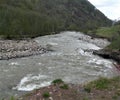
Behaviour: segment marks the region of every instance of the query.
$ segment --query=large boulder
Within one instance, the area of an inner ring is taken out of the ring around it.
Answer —
[[[104,58],[108,59],[112,59],[118,62],[119,64],[120,62],[120,50],[110,50],[102,49],[100,50],[96,51],[98,50],[93,51],[93,54],[98,55]]]

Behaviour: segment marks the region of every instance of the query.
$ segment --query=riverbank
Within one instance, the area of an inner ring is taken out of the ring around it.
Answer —
[[[88,35],[90,35],[95,38],[97,37],[104,38],[105,38],[111,42],[106,48],[96,51],[96,49],[93,53],[100,56],[104,58],[111,59],[115,60],[118,64],[119,66],[120,62],[120,25],[113,25],[115,26],[107,27],[102,27],[88,33]]]
[[[25,40],[0,40],[0,60],[8,60],[13,58],[17,58],[26,57],[39,54],[45,53],[47,50],[48,48],[49,50],[52,45],[48,44],[46,46],[46,48],[45,48],[41,46],[39,46],[39,45],[35,40],[31,39],[27,39]],[[98,47],[103,48],[110,44],[106,39],[94,38],[91,37],[93,36],[89,36],[87,35],[81,34],[79,38],[78,39],[83,41],[97,45]],[[85,50],[85,52],[87,51],[89,50]],[[93,51],[92,49],[91,51]]]
[[[102,49],[100,50],[96,51],[98,50],[93,51],[93,55],[94,54],[104,57],[102,58],[111,59],[115,60],[119,65],[120,63],[120,50],[112,50],[106,49]]]
[[[33,40],[29,39],[31,40],[0,40],[0,60],[8,60],[13,58],[17,58],[30,56],[40,54],[45,53],[47,50],[41,46],[39,46],[37,42]]]
[[[21,100],[119,100],[120,98],[120,77],[118,76],[119,77],[115,77],[111,79],[103,78],[99,78],[99,79],[86,84],[87,85],[82,85],[68,84],[64,83],[61,79],[54,80],[51,85],[46,87],[35,90],[30,93],[19,98]]]
[[[120,50],[112,50],[106,49],[102,49],[100,50],[95,50],[94,49],[93,54],[98,55],[106,59],[111,59],[117,62],[117,63],[114,64],[114,65],[120,72]]]
[[[118,63],[119,66],[120,64],[120,49],[118,48],[112,48],[111,45],[115,46],[116,45],[118,44],[116,43],[117,44],[113,43],[115,44],[109,42],[109,39],[103,36],[101,39],[101,36],[97,35],[94,35],[94,36],[90,34],[88,36],[84,36],[79,38],[81,40],[88,41],[86,42],[92,43],[102,48],[102,49],[97,50],[93,50],[93,54],[98,55],[106,59],[112,59]],[[106,41],[108,42],[105,42]]]
[[[104,58],[108,59],[112,59],[118,63],[119,66],[120,62],[120,45],[119,47],[120,43],[119,45],[120,39],[119,41],[120,38],[119,37],[115,40],[111,41],[111,44],[109,41],[109,45],[105,47],[102,49],[98,50],[94,50],[93,53],[93,54],[98,55]],[[97,37],[101,38],[99,35],[95,36],[97,35],[93,36],[91,34],[91,37],[95,38],[99,38]],[[105,40],[106,38],[108,41],[113,37],[109,38],[111,37],[108,38],[103,36]]]

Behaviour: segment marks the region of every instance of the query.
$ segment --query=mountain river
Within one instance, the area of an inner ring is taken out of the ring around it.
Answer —
[[[88,82],[92,80],[96,79],[101,76],[108,77],[112,77],[118,75],[118,73],[116,69],[113,64],[113,60],[108,60],[92,54],[92,50],[97,50],[103,48],[109,44],[107,40],[91,38],[90,36],[84,35],[82,33],[78,32],[71,32],[67,31],[69,32],[62,32],[59,34],[53,35],[49,35],[36,38],[35,39],[38,43],[44,47],[46,47],[51,50],[50,51],[41,55],[37,55],[28,57],[12,59],[8,60],[0,60],[0,98],[7,97],[13,95],[19,96],[32,90],[49,85],[50,84],[52,80],[59,78],[63,79],[65,82],[69,83],[80,84]]]

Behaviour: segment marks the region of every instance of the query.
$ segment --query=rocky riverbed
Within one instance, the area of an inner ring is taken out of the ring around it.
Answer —
[[[100,38],[96,38],[92,36],[81,34],[81,37],[80,35],[79,40],[85,41],[86,42],[94,44],[101,48],[104,48],[111,43],[108,41],[107,40],[107,39]]]
[[[46,51],[46,49],[40,46],[39,46],[37,42],[33,40],[0,40],[0,60],[5,60],[13,58],[17,58],[29,56],[39,54],[45,53]]]

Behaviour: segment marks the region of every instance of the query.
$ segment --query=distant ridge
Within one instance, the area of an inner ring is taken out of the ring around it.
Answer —
[[[67,30],[71,30],[87,32],[89,30],[91,30],[98,27],[108,26],[111,25],[112,21],[110,20],[102,13],[97,9],[87,0],[0,0],[0,36],[6,38],[15,38],[32,37],[49,34],[52,34],[56,32]]]
[[[112,24],[113,25],[118,25],[119,24],[120,26],[120,17],[116,19],[115,19]]]
[[[120,17],[116,19],[116,21],[120,21]]]

